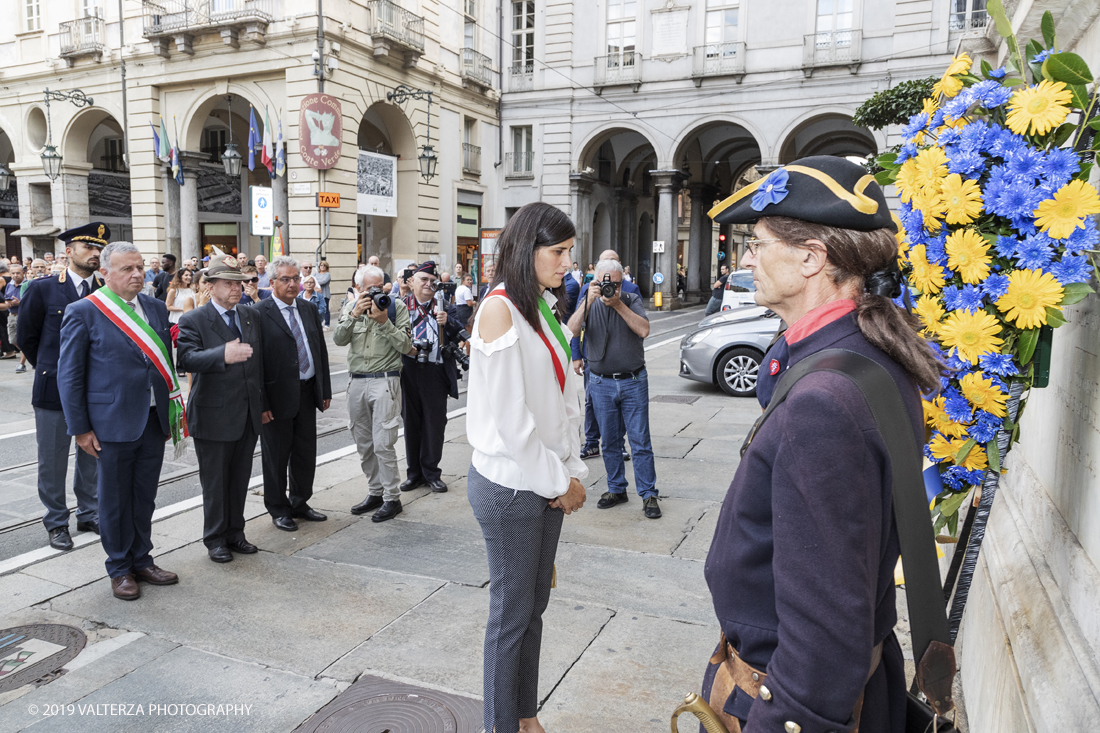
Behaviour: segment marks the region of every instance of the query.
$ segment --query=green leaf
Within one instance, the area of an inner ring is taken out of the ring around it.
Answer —
[[[1085,61],[1077,54],[1065,52],[1051,55],[1043,62],[1044,74],[1048,74],[1052,79],[1073,85],[1086,85],[1092,83],[1093,77]]]
[[[999,34],[1006,39],[1013,35],[1011,23],[1006,14],[1001,0],[989,0],[986,6],[987,12],[993,18],[997,30]]]
[[[1086,283],[1071,283],[1063,287],[1064,294],[1061,303],[1062,306],[1076,304],[1095,291]]]
[[[1027,68],[1031,71],[1033,82],[1037,83],[1043,79],[1045,75],[1041,64],[1034,61],[1034,58],[1042,52],[1042,47],[1036,40],[1032,39],[1025,45],[1024,58]]]
[[[895,182],[896,174],[894,170],[884,170],[875,174],[875,181],[881,186],[891,185]]]
[[[933,532],[934,535],[938,535],[945,524],[946,524],[948,517],[945,515],[940,514],[934,523]]]
[[[954,461],[957,465],[961,465],[966,459],[970,452],[976,444],[976,442],[973,438],[969,438],[957,452],[954,457]]]
[[[1017,352],[1021,364],[1025,365],[1031,362],[1038,340],[1039,328],[1021,330],[1017,347]]]
[[[937,506],[937,508],[942,517],[947,518],[957,514],[960,508],[970,494],[970,490],[966,490],[961,492],[953,494],[948,497]]]
[[[1072,103],[1073,107],[1083,110],[1088,109],[1089,103],[1089,97],[1087,89],[1084,85],[1078,85],[1072,84],[1067,86],[1072,95]]]
[[[1049,10],[1042,15],[1041,26],[1042,35],[1047,49],[1055,50],[1056,42],[1056,35],[1053,17]]]
[[[1052,139],[1051,146],[1056,148],[1062,146],[1069,138],[1077,127],[1077,125],[1070,123],[1065,123],[1056,130]]]
[[[1046,307],[1047,325],[1053,328],[1056,328],[1067,323],[1060,308],[1048,306]]]
[[[980,62],[981,75],[987,79],[991,79],[990,73],[992,70],[992,66],[984,58]]]
[[[1100,117],[1092,118],[1088,123],[1089,127],[1095,130],[1100,131]]]
[[[1008,87],[1013,87],[1021,85],[1025,83],[1023,79],[1014,77],[1014,78],[1005,79],[1002,83],[1003,86]]]
[[[996,437],[995,437],[986,444],[986,450],[990,469],[997,473],[1000,473],[1001,469],[999,445]]]

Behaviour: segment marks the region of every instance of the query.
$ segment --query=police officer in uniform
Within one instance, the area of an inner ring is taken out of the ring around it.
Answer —
[[[447,420],[447,397],[458,399],[458,368],[454,357],[442,349],[441,337],[452,343],[458,343],[464,331],[455,314],[454,305],[439,310],[434,299],[434,285],[438,278],[434,261],[426,261],[409,279],[410,293],[403,299],[410,317],[414,350],[404,357],[401,378],[407,466],[407,479],[399,487],[401,491],[409,491],[426,484],[436,493],[447,492],[447,485],[442,480],[439,466]],[[415,348],[416,342],[427,345],[421,352]]]
[[[104,284],[99,272],[101,249],[108,244],[111,229],[101,222],[93,222],[61,233],[57,237],[66,243],[68,267],[59,274],[32,281],[22,301],[17,328],[17,341],[34,369],[35,378],[32,395],[37,443],[39,496],[46,510],[43,522],[48,532],[50,547],[65,551],[73,548],[68,523],[70,514],[65,491],[68,455],[73,440],[68,432],[57,384],[57,374],[61,343],[61,325],[66,306],[93,292]],[[98,533],[97,459],[82,450],[76,450],[73,489],[77,502],[77,531]]]
[[[905,727],[906,692],[902,653],[893,630],[896,621],[894,571],[900,550],[893,510],[892,477],[886,445],[859,387],[841,374],[815,370],[799,380],[750,440],[724,501],[704,571],[723,636],[704,675],[703,695],[732,733],[858,731],[862,733],[901,733]],[[863,168],[842,158],[823,156],[798,160],[743,188],[708,212],[717,223],[756,224],[741,266],[753,270],[757,303],[773,309],[790,326],[762,362],[763,395],[770,396],[785,369],[825,349],[847,349],[879,363],[895,382],[907,410],[892,417],[913,430],[916,446],[924,443],[921,391],[937,390],[943,366],[919,334],[916,318],[890,300],[902,293],[894,225],[881,190]]]

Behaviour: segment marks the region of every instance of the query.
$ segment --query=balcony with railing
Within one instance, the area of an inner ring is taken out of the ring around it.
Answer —
[[[150,40],[157,54],[167,58],[169,41],[174,40],[178,51],[193,55],[192,45],[194,37],[207,33],[219,33],[226,45],[238,49],[241,36],[259,45],[265,45],[267,26],[274,20],[276,0],[143,0],[143,36]]]
[[[414,67],[425,49],[424,30],[424,18],[406,10],[393,0],[371,0],[367,3],[370,14],[369,30],[374,46],[373,55],[378,56],[391,55],[401,59],[406,68]]]
[[[856,73],[861,62],[861,45],[862,35],[860,29],[843,29],[845,30],[825,31],[805,35],[804,42],[803,74],[810,78],[814,69],[841,66],[847,66],[852,74]]]
[[[507,92],[521,92],[534,90],[534,63],[532,59],[526,61],[513,63],[509,71],[509,80]]]
[[[989,17],[988,12],[984,9],[975,9],[973,10],[952,12],[949,22],[949,30],[952,32],[959,32],[982,31],[989,25]]]
[[[603,87],[628,85],[632,86],[634,92],[638,92],[641,82],[642,56],[637,52],[627,51],[595,58],[594,80],[593,84],[598,94],[602,92]]]
[[[534,179],[534,174],[533,169],[534,151],[527,151],[525,152],[510,152],[505,154],[505,179]]]
[[[463,172],[475,175],[480,175],[481,171],[481,147],[470,143],[463,143]]]
[[[726,42],[694,47],[694,54],[692,76],[696,86],[700,86],[703,78],[708,77],[733,76],[738,84],[745,74],[745,42]]]
[[[475,85],[486,91],[492,88],[493,73],[492,62],[491,58],[471,48],[464,48],[462,52],[462,58],[461,75],[464,86]]]
[[[99,62],[106,47],[105,42],[105,26],[103,18],[89,16],[60,23],[60,55],[71,68],[77,58],[86,57],[93,57]]]

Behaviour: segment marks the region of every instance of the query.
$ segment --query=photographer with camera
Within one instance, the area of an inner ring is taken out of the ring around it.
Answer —
[[[453,294],[454,283],[439,283],[434,261],[427,261],[418,267],[409,279],[410,293],[404,300],[412,323],[412,351],[405,357],[401,377],[407,465],[407,480],[399,486],[401,491],[409,491],[426,484],[436,493],[447,492],[447,486],[441,479],[440,461],[447,418],[447,397],[458,398],[458,361],[468,368],[469,359],[456,344],[470,339],[456,315],[454,307],[442,305],[442,301]]]
[[[354,276],[357,297],[347,302],[333,331],[334,343],[339,346],[349,345],[347,360],[350,380],[346,395],[352,434],[356,444],[363,472],[368,482],[368,496],[350,509],[352,514],[360,515],[373,511],[372,522],[383,522],[401,513],[398,466],[395,448],[401,416],[401,384],[402,356],[412,350],[409,315],[405,304],[383,292],[383,270],[372,265],[361,266]]]
[[[622,292],[623,267],[616,259],[602,259],[597,263],[596,278],[588,286],[583,301],[569,321],[569,330],[576,333],[583,329],[589,378],[587,390],[603,441],[603,458],[607,475],[608,489],[597,503],[598,508],[605,509],[627,502],[627,483],[622,448],[624,427],[633,451],[635,480],[638,494],[642,497],[644,516],[655,519],[662,515],[657,503],[658,496],[649,424],[649,395],[643,343],[651,330],[640,295]],[[580,364],[574,362],[575,372]]]

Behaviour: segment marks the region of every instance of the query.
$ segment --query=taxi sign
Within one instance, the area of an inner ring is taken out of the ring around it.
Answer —
[[[318,192],[316,196],[316,205],[320,208],[340,208],[340,194],[332,192]]]

